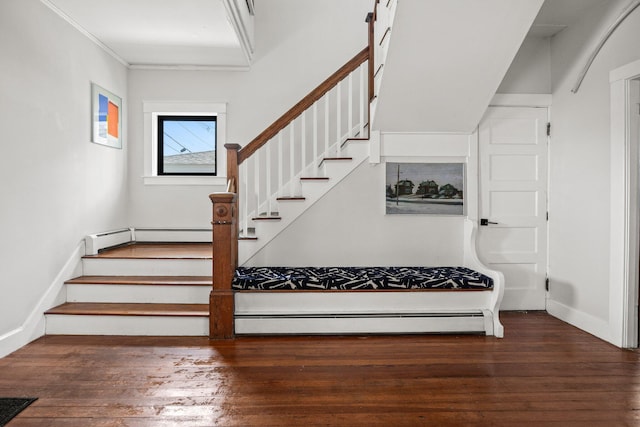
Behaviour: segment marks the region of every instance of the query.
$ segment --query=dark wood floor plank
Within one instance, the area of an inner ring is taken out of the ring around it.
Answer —
[[[213,341],[200,337],[101,337],[47,336],[0,360],[0,395],[38,396],[38,400],[16,417],[8,427],[55,426],[349,426],[640,426],[640,354],[634,351],[620,350],[543,313],[504,313],[503,318],[507,333],[504,339],[470,335],[357,336],[349,337],[245,337],[230,341]]]

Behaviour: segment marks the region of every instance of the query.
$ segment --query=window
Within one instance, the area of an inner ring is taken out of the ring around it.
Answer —
[[[226,142],[226,102],[192,101],[143,101],[144,133],[144,170],[143,181],[145,185],[226,186],[226,158],[224,146]],[[202,164],[184,163],[179,161],[208,156],[212,153],[202,154],[206,151],[213,151],[213,162]],[[200,121],[209,122],[209,129],[216,139],[210,144],[203,143],[197,138],[206,139],[205,135],[198,133],[206,130]],[[180,130],[171,129],[172,125]],[[190,130],[198,136],[195,136],[186,129]],[[171,138],[175,139],[178,143],[174,142]]]
[[[216,155],[217,129],[217,116],[211,116],[157,115],[157,121],[158,130],[157,135],[158,148],[157,171],[158,175],[216,175],[217,169]]]

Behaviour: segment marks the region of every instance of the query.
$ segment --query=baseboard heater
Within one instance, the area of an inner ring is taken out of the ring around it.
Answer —
[[[486,329],[486,316],[481,312],[475,313],[370,313],[310,314],[305,313],[297,314],[267,314],[235,315],[235,334],[253,335],[258,334],[270,334],[274,335],[285,334],[390,334],[429,333],[483,333]]]
[[[85,255],[96,255],[101,250],[107,248],[124,244],[132,241],[134,232],[132,228],[125,228],[106,232],[89,235],[85,238]]]

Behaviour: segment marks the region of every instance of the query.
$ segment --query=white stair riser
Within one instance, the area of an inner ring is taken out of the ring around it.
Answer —
[[[120,285],[98,284],[67,284],[67,302],[92,302],[115,303],[165,303],[188,304],[207,304],[209,301],[209,295],[212,287],[204,286],[174,285],[159,285],[155,286],[147,285]]]
[[[208,336],[209,330],[209,317],[146,316],[122,316],[80,315],[62,315],[48,314],[46,318],[46,334],[51,335],[119,335],[142,336]]]
[[[131,275],[148,276],[204,276],[211,275],[212,269],[212,261],[204,259],[123,259],[101,258],[83,258],[83,275],[108,275],[127,276]]]

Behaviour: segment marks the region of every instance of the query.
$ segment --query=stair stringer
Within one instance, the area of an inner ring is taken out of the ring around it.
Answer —
[[[342,153],[345,157],[352,157],[351,161],[325,161],[319,168],[320,172],[325,171],[321,176],[328,177],[328,181],[301,181],[303,200],[285,201],[279,202],[278,211],[281,218],[279,221],[254,221],[256,240],[240,240],[238,246],[238,264],[243,265],[248,261],[270,242],[292,224],[298,218],[309,209],[369,158],[369,139],[365,140],[350,140]]]

